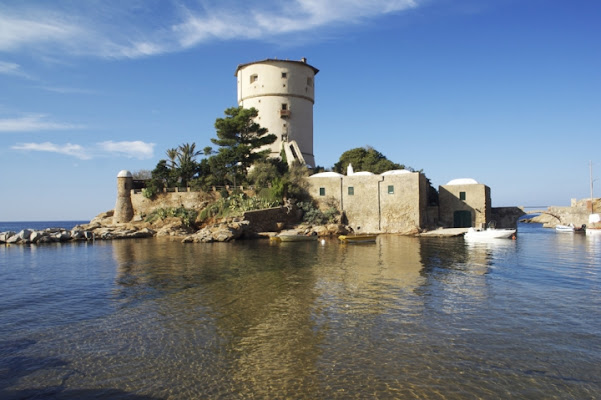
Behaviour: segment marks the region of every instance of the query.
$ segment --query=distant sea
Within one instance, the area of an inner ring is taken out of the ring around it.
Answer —
[[[0,221],[0,232],[13,231],[18,232],[24,229],[41,230],[48,228],[63,228],[68,230],[72,229],[75,225],[86,224],[91,221],[8,221],[6,222]]]

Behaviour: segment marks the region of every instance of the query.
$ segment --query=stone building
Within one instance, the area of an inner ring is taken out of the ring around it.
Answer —
[[[396,170],[377,175],[367,172],[360,172],[345,176],[337,173],[331,172],[318,173],[309,177],[310,193],[322,209],[334,206],[343,212],[347,220],[348,225],[352,227],[355,232],[388,233],[405,233],[418,231],[426,225],[427,197],[427,182],[425,176],[421,173],[404,170]]]
[[[442,226],[459,228],[464,227],[478,227],[485,226],[491,219],[491,196],[489,187],[479,183],[473,179],[455,179],[439,187],[439,221]]]
[[[280,157],[283,148],[290,164],[295,159],[314,168],[315,164],[313,148],[313,111],[315,76],[320,70],[308,64],[304,57],[301,61],[269,59],[239,65],[236,70],[237,84],[237,97],[239,106],[246,108],[256,108],[259,112],[258,123],[272,134],[277,135],[277,139],[270,147],[271,157]]]

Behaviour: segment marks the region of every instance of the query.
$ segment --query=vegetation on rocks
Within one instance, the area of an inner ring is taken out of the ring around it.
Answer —
[[[247,211],[256,210],[274,207],[280,205],[280,201],[272,201],[268,199],[260,197],[250,197],[241,192],[224,198],[222,198],[206,207],[199,215],[199,221],[204,221],[211,218],[223,218],[227,217],[240,216]]]
[[[186,227],[191,227],[195,224],[196,218],[198,214],[197,211],[191,209],[187,209],[183,207],[177,208],[159,208],[154,210],[151,214],[146,217],[145,222],[152,223],[158,220],[162,220],[166,218],[173,217],[179,218]]]
[[[303,222],[313,225],[319,225],[332,224],[338,222],[340,214],[339,210],[335,206],[331,206],[324,211],[316,208],[312,202],[300,202],[296,204],[303,212]]]

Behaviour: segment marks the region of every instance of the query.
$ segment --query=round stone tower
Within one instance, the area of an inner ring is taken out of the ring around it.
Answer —
[[[117,180],[117,197],[113,220],[114,223],[121,223],[130,222],[133,218],[134,213],[131,198],[131,191],[133,187],[133,176],[128,170],[123,170],[118,173]]]
[[[288,161],[291,162],[290,155],[295,159],[302,160],[308,165],[314,167],[315,163],[313,151],[313,112],[315,76],[320,70],[308,64],[304,57],[299,61],[268,59],[239,65],[236,70],[237,84],[237,97],[239,106],[246,108],[253,107],[259,111],[257,123],[268,129],[269,133],[277,135],[277,139],[270,147],[271,157],[279,157],[283,148],[286,150]]]

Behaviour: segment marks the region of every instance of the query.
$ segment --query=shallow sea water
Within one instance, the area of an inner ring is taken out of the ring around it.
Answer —
[[[380,236],[375,244],[343,245],[331,240],[321,243],[271,243],[267,241],[247,241],[225,244],[184,244],[168,239],[154,239],[53,245],[0,247],[0,399],[42,398],[75,399],[87,398],[162,399],[218,398],[264,399],[367,398],[471,399],[506,398],[584,399],[601,397],[601,238],[559,233],[530,225],[520,225],[518,239],[483,243],[467,243],[461,238],[444,239]]]

